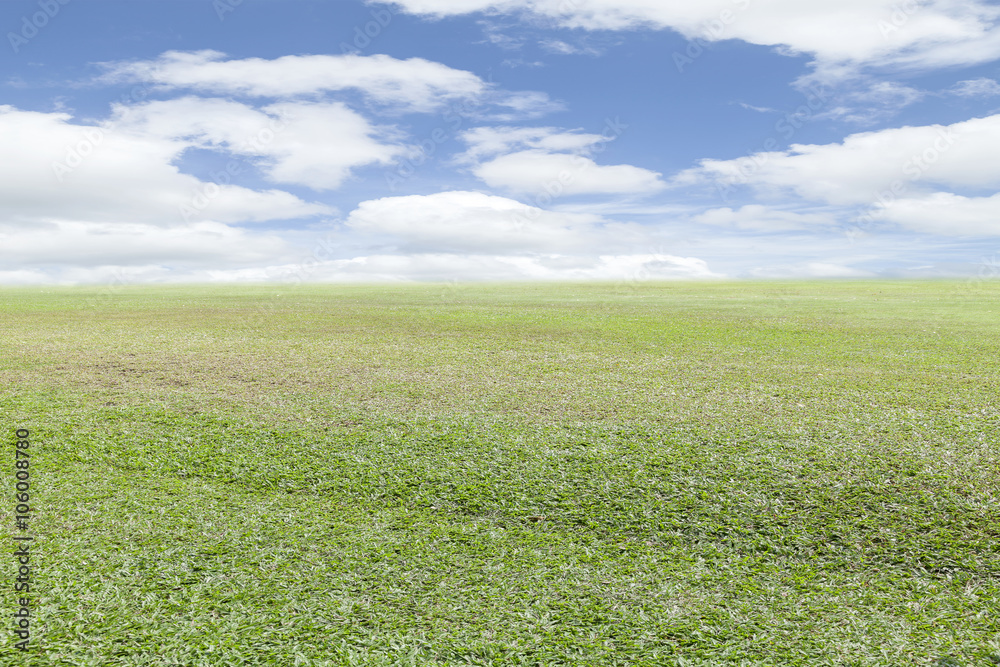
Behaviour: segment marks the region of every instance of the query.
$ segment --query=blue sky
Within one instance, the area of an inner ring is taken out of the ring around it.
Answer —
[[[349,281],[710,278],[995,276],[1000,242],[1000,5],[970,0],[845,0],[839,3],[783,0],[405,0],[395,2],[268,0],[9,0],[0,5],[3,72],[0,105],[0,284],[293,280]]]

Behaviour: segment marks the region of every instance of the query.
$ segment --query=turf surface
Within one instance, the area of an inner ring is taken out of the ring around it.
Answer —
[[[161,287],[0,290],[0,412],[10,460],[0,518],[14,535],[14,429],[30,428],[35,578],[31,651],[17,652],[13,632],[0,627],[0,664],[48,665],[1000,665],[1000,284],[989,281],[509,285]],[[9,585],[1,601],[12,613],[16,596]],[[0,564],[13,580],[14,558]]]

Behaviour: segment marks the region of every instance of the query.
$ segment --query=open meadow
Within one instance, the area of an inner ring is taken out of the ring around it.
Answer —
[[[882,281],[596,284],[51,287],[0,290],[0,411],[8,454],[0,518],[14,535],[14,429],[30,429],[35,577],[32,650],[23,656],[9,627],[0,630],[0,663],[7,665],[1000,665],[1000,282]],[[0,564],[10,582],[17,566],[9,554]],[[16,597],[8,584],[2,602],[9,611]]]

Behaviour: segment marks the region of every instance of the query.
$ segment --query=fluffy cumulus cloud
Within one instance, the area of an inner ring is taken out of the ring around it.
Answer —
[[[233,154],[260,159],[257,164],[269,180],[278,183],[304,185],[318,190],[339,188],[354,167],[389,163],[407,151],[392,128],[374,126],[364,117],[339,102],[286,101],[268,105],[259,109],[234,101],[212,98],[186,97],[118,108],[112,123],[123,132],[180,144],[188,148],[219,148]]]
[[[104,80],[154,82],[161,90],[208,91],[264,100],[185,96],[113,107],[104,121],[77,122],[69,113],[41,113],[0,106],[0,194],[6,205],[0,217],[0,242],[12,255],[0,269],[0,280],[10,283],[91,281],[126,275],[137,281],[267,278],[291,259],[302,230],[257,232],[245,224],[288,220],[299,226],[315,218],[337,216],[336,209],[277,188],[253,189],[236,184],[250,174],[277,184],[328,190],[340,188],[361,167],[388,164],[413,150],[394,126],[378,125],[327,93],[354,88],[380,103],[406,107],[407,111],[428,111],[451,99],[481,97],[489,87],[474,75],[418,59],[403,61],[387,57],[333,56],[228,61],[216,52],[170,53],[154,61],[112,65]],[[558,213],[479,193],[457,192],[425,197],[400,197],[364,202],[347,218],[345,229],[358,240],[382,247],[396,242],[398,254],[324,260],[326,273],[313,278],[360,276],[403,279],[427,265],[430,272],[488,261],[497,276],[611,275],[633,262],[631,254],[595,259],[594,251],[645,245],[649,238],[639,226],[604,220],[600,216]],[[552,151],[574,150],[604,141],[601,136],[543,130],[500,145],[500,152],[529,147]],[[196,148],[229,155],[227,167],[202,178],[180,171],[186,153]],[[522,118],[552,104],[544,94],[514,93],[491,99]],[[664,271],[686,276],[712,273],[694,259],[663,256]],[[577,267],[566,253],[584,252],[589,258]],[[497,157],[498,151],[483,144],[481,154]],[[477,256],[478,260],[456,261],[459,252]]]
[[[258,191],[234,185],[206,183],[193,176],[181,173],[173,164],[189,144],[149,133],[138,134],[99,125],[71,123],[70,114],[21,111],[8,106],[0,108],[0,197],[5,201],[1,219],[8,225],[38,226],[62,220],[102,223],[135,223],[166,227],[201,221],[228,222],[247,222],[299,218],[332,213],[327,205],[306,202],[282,190]]]
[[[1000,235],[1000,194],[984,197],[967,197],[947,192],[938,192],[929,195],[888,200],[871,212],[876,219],[888,221],[916,231],[939,234],[980,236],[985,235]]]
[[[491,187],[507,189],[514,192],[532,194],[538,199],[563,195],[586,194],[639,194],[660,191],[665,185],[657,172],[629,165],[600,165],[586,156],[530,150],[502,156],[477,166],[474,170],[475,175]]]
[[[635,224],[616,222],[594,214],[557,212],[529,206],[511,199],[469,191],[452,191],[434,194],[385,198],[361,203],[347,218],[347,226],[359,233],[386,237],[396,242],[395,253],[323,263],[322,274],[343,278],[345,274],[381,277],[400,275],[429,279],[614,279],[618,280],[720,278],[702,259],[665,253],[654,230]]]
[[[631,165],[600,165],[589,156],[601,152],[605,144],[614,138],[615,134],[590,134],[577,131],[563,131],[553,128],[481,127],[465,132],[461,137],[470,146],[458,161],[472,164],[472,172],[487,185],[516,193],[534,195],[536,199],[554,198],[563,195],[586,194],[641,194],[659,191],[666,186],[659,173]]]
[[[761,153],[735,160],[705,160],[697,167],[683,172],[674,179],[674,185],[714,181],[722,192],[729,192],[744,184],[753,187],[759,195],[772,196],[790,192],[803,200],[844,207],[865,207],[870,217],[891,221],[904,227],[925,232],[1000,234],[996,192],[1000,187],[1000,166],[994,157],[1000,149],[1000,114],[947,125],[904,127],[849,135],[843,142],[823,145],[794,145],[788,150]],[[706,213],[701,222],[732,221],[748,217],[726,209]],[[754,210],[749,217],[755,217],[760,211]]]
[[[112,266],[178,265],[205,268],[222,263],[229,265],[251,265],[272,261],[281,256],[291,256],[291,251],[280,238],[272,234],[257,234],[219,223],[204,222],[165,228],[139,224],[105,224],[58,220],[49,226],[28,228],[10,232],[0,231],[7,265],[18,264],[28,267],[47,266],[85,268]]]
[[[0,245],[5,251],[2,280],[6,282],[32,282],[43,266],[50,281],[95,278],[105,266],[136,267],[161,263],[186,267],[251,264],[273,260],[287,253],[287,246],[275,235],[258,233],[232,225],[330,215],[336,212],[325,204],[307,202],[285,191],[273,189],[260,191],[231,184],[207,182],[179,171],[173,163],[189,144],[174,137],[148,132],[134,132],[123,126],[72,123],[70,114],[23,111],[8,106],[0,107],[0,198],[5,202],[0,217]]]
[[[0,283],[104,281],[267,280],[282,276],[351,281],[554,279],[628,280],[720,277],[701,256],[742,276],[861,277],[877,262],[859,248],[872,241],[842,232],[862,220],[921,234],[975,237],[1000,234],[1000,114],[945,125],[906,126],[854,133],[835,143],[779,145],[738,159],[704,159],[668,180],[637,164],[601,164],[605,147],[621,133],[615,121],[599,132],[527,124],[562,106],[543,92],[508,92],[470,72],[420,58],[349,54],[235,59],[216,51],[171,51],[151,59],[105,63],[104,84],[143,83],[152,96],[137,104],[113,105],[107,119],[83,121],[66,112],[38,112],[0,105],[0,245],[5,251]],[[543,16],[564,27],[590,30],[671,29],[693,40],[737,39],[811,57],[817,73],[798,82],[803,89],[819,81],[830,94],[809,118],[874,123],[935,96],[958,108],[1000,95],[1000,84],[990,78],[970,78],[937,93],[879,79],[885,72],[983,63],[1000,57],[1000,6],[978,0],[846,0],[834,3],[791,0],[396,0],[404,11],[435,17],[482,12]],[[386,167],[416,153],[415,139],[405,131],[421,121],[400,114],[435,114],[462,108],[457,154],[436,163],[485,188],[374,198],[367,189],[352,200],[348,186],[368,168]],[[789,238],[805,247],[821,236],[852,247],[809,253],[774,250]],[[227,173],[184,173],[183,167],[201,164],[200,150],[228,159]],[[547,52],[569,56],[594,51],[551,36],[538,45]],[[322,259],[305,251],[312,235],[330,232]],[[703,206],[706,190],[727,194],[726,205]],[[335,190],[353,209],[343,218],[332,205]],[[553,205],[563,195],[583,196]],[[648,198],[671,187],[666,198]]]
[[[396,0],[394,4],[409,12],[439,17],[485,11],[526,12],[553,19],[566,27],[594,30],[620,30],[641,27],[672,29],[692,39],[711,41],[735,38],[754,44],[778,47],[786,51],[813,55],[819,62],[832,64],[855,63],[890,64],[914,67],[935,67],[986,62],[1000,56],[1000,8],[984,0],[957,2],[950,0],[842,0],[838,2],[814,2],[795,0],[607,0]]]
[[[675,181],[708,179],[733,184],[745,183],[764,189],[779,188],[791,190],[803,198],[823,201],[833,204],[864,204],[873,200],[880,191],[899,181],[908,191],[925,190],[934,186],[988,188],[1000,185],[1000,164],[993,157],[1000,148],[1000,114],[949,125],[911,126],[850,135],[838,143],[818,145],[793,144],[788,151],[765,152],[734,160],[703,160],[699,167],[681,173]]]
[[[534,252],[594,254],[611,249],[625,250],[636,247],[649,247],[649,233],[640,225],[608,221],[597,215],[580,213],[561,213],[530,206],[508,198],[467,191],[451,191],[434,194],[391,197],[363,202],[347,217],[347,226],[361,233],[383,235],[398,240],[400,247],[409,252],[427,252],[431,250],[479,253],[517,253]]]
[[[203,92],[258,97],[290,98],[346,90],[359,90],[375,102],[404,106],[411,110],[430,111],[451,100],[478,96],[485,92],[487,84],[472,73],[420,58],[402,60],[379,54],[368,56],[350,54],[328,55],[283,56],[272,60],[257,58],[226,60],[224,53],[208,50],[192,52],[170,51],[153,60],[108,63],[104,81],[149,82],[166,89],[186,89]]]
[[[187,90],[216,96],[227,95],[255,98],[312,99],[326,95],[354,91],[386,110],[423,113],[434,112],[447,105],[464,105],[467,111],[472,108],[485,117],[492,115],[498,118],[532,118],[562,109],[562,105],[540,91],[505,91],[469,72],[417,57],[402,60],[383,54],[364,55],[344,54],[289,55],[270,60],[261,58],[227,59],[224,53],[210,50],[191,52],[171,51],[151,60],[104,63],[105,73],[99,80],[106,83],[136,82],[154,85],[159,90]]]

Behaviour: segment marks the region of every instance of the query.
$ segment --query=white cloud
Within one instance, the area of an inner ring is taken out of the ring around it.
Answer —
[[[639,194],[659,191],[666,186],[658,173],[630,165],[599,165],[585,154],[596,152],[613,137],[576,131],[561,131],[555,128],[480,127],[466,132],[461,136],[470,148],[457,159],[461,163],[472,163],[474,174],[489,186],[514,192],[553,197],[576,194]]]
[[[893,82],[881,81],[873,84],[866,90],[854,95],[859,99],[884,106],[892,106],[900,108],[910,105],[926,97],[926,92],[901,84]]]
[[[494,115],[499,121],[534,118],[563,109],[563,105],[539,91],[505,91],[472,73],[420,58],[398,59],[382,54],[363,56],[357,54],[285,56],[270,60],[255,58],[225,60],[224,53],[208,50],[191,52],[169,51],[152,60],[102,63],[108,71],[98,80],[105,83],[136,82],[150,83],[163,90],[190,90],[215,96],[224,95],[315,101],[331,93],[357,90],[370,101],[386,106],[382,110],[429,113],[448,105],[460,105],[470,115],[489,117],[490,108],[502,109]]]
[[[540,149],[546,151],[582,151],[609,140],[602,135],[583,133],[579,131],[564,131],[550,127],[479,127],[464,132],[460,138],[470,146],[463,157],[471,161],[510,152],[516,149]]]
[[[858,220],[858,206],[862,207],[861,220],[891,222],[913,231],[946,235],[1000,235],[1000,163],[994,158],[1000,151],[1000,114],[944,126],[905,127],[850,135],[841,143],[821,145],[793,145],[788,151],[761,153],[732,161],[703,160],[699,167],[679,173],[673,181],[676,186],[715,181],[723,193],[744,183],[754,188],[759,196],[785,199],[790,192],[806,201],[821,202],[840,208],[841,220]],[[810,226],[828,223],[826,212],[813,219],[796,214],[779,214],[758,204],[735,211],[728,208],[715,209],[695,218],[698,222],[761,230],[783,224]],[[987,196],[968,196],[960,191],[985,191],[993,193]]]
[[[537,68],[544,67],[545,63],[537,60],[533,61],[529,61],[521,58],[512,58],[503,60],[501,64],[506,67],[512,68],[512,69],[521,67],[532,68]]]
[[[849,135],[840,143],[820,145],[793,144],[788,151],[764,152],[733,160],[702,160],[699,167],[679,173],[673,180],[677,185],[717,181],[723,189],[745,183],[766,194],[790,191],[805,199],[840,205],[865,205],[875,201],[888,190],[894,198],[904,193],[911,196],[936,191],[942,186],[957,188],[996,188],[1000,183],[1000,162],[995,157],[1000,151],[1000,114],[948,125],[912,126]]]
[[[710,41],[735,38],[754,44],[779,47],[782,52],[812,54],[820,64],[873,64],[928,68],[987,62],[1000,56],[999,7],[983,0],[934,0],[903,2],[896,0],[842,0],[835,2],[788,0],[575,0],[397,0],[393,3],[409,12],[440,17],[482,11],[527,12],[553,19],[565,27],[595,30],[623,30],[644,27],[675,30],[686,37]]]
[[[950,93],[962,97],[992,97],[1000,95],[1000,84],[996,81],[986,77],[969,80],[965,80],[958,83],[947,91]]]
[[[581,46],[575,46],[561,40],[551,39],[540,41],[539,45],[542,49],[550,53],[558,55],[600,55],[600,51],[591,47]]]
[[[177,264],[189,267],[208,267],[220,265],[260,264],[290,254],[285,243],[274,235],[253,233],[218,223],[202,222],[166,228],[146,224],[99,223],[72,221],[55,221],[53,229],[30,228],[8,233],[0,232],[0,246],[4,247],[6,267],[20,266],[26,268],[56,265],[67,268],[93,268],[107,265],[126,266],[141,266],[151,264]]]
[[[287,124],[287,129],[276,133],[275,140],[263,152],[275,161],[267,170],[269,177],[276,182],[302,184],[317,189],[336,188],[349,174],[351,168],[362,165],[389,164],[406,149],[398,143],[379,142],[380,137],[395,138],[395,134],[383,129],[376,129],[365,119],[339,103],[300,103],[286,102],[265,107],[264,111],[280,118]]]
[[[260,191],[225,183],[204,182],[191,175],[180,173],[173,163],[191,143],[167,133],[129,125],[121,117],[118,124],[95,125],[73,124],[70,114],[29,112],[0,106],[0,198],[5,203],[0,216],[0,245],[4,250],[0,281],[7,283],[99,281],[110,266],[139,270],[146,277],[160,275],[148,267],[161,266],[158,270],[188,272],[201,267],[258,265],[290,256],[288,245],[278,236],[237,227],[231,224],[328,216],[336,211],[327,205],[306,202],[283,190]],[[154,116],[161,129],[174,126],[177,120],[168,114]],[[245,117],[233,116],[234,132]]]
[[[547,211],[506,198],[468,191],[453,191],[434,194],[391,197],[363,202],[347,217],[347,226],[360,233],[386,235],[401,241],[410,252],[442,251],[480,253],[522,253],[527,252],[592,253],[613,248],[624,250],[635,247],[648,247],[650,240],[649,232],[639,225],[607,221],[596,215]]]
[[[896,223],[914,231],[946,235],[1000,235],[1000,193],[987,197],[966,197],[946,192],[938,192],[926,196],[902,198],[889,202],[875,213],[879,219]]]
[[[405,255],[377,254],[313,263],[306,267],[298,263],[264,265],[253,268],[225,268],[221,261],[215,268],[190,265],[164,264],[80,266],[66,266],[44,271],[36,269],[0,270],[0,285],[101,284],[106,286],[97,299],[113,298],[118,286],[143,283],[206,282],[298,283],[303,280],[309,282],[367,283],[398,282],[448,282],[441,296],[448,296],[461,287],[454,281],[551,280],[590,280],[619,281],[629,284],[645,280],[698,280],[726,278],[723,274],[712,271],[704,261],[697,258],[662,254],[604,255],[584,257],[551,254],[528,257],[503,255],[435,253],[418,253]]]
[[[802,213],[771,208],[754,204],[744,206],[737,210],[727,207],[711,209],[693,217],[693,221],[702,224],[761,232],[771,232],[835,226],[836,218],[831,213]]]
[[[299,218],[333,213],[331,207],[305,201],[279,190],[257,191],[234,185],[206,183],[193,176],[180,173],[173,163],[188,146],[185,142],[106,127],[71,123],[69,114],[29,112],[0,106],[0,200],[5,201],[0,220],[9,225],[35,226],[53,221],[142,224],[169,227],[200,221],[245,222]],[[206,205],[193,205],[201,197]]]
[[[317,281],[348,282],[395,282],[424,281],[429,282],[526,280],[530,281],[583,280],[623,281],[629,284],[645,280],[673,280],[718,279],[726,276],[715,272],[701,259],[663,254],[643,254],[576,256],[553,254],[530,256],[436,253],[381,254],[324,262],[312,267],[309,279]],[[298,267],[290,265],[249,270],[216,271],[211,274],[214,280],[240,280],[254,282],[265,280],[276,275],[293,275]]]
[[[862,80],[850,82],[848,89],[838,97],[840,105],[822,113],[816,114],[815,118],[832,118],[860,124],[871,124],[896,114],[906,107],[924,99],[928,93],[909,86],[887,81],[868,81]]]
[[[502,31],[506,27],[490,23],[484,24],[484,31],[488,42],[502,49],[512,51],[520,50],[523,47],[525,42],[523,38],[512,36]]]
[[[407,148],[396,142],[398,133],[391,128],[381,128],[371,125],[365,118],[338,102],[281,102],[258,109],[229,100],[187,97],[127,107],[116,107],[115,127],[134,134],[185,143],[188,147],[223,149],[233,154],[258,158],[257,164],[270,181],[303,185],[319,190],[339,187],[355,167],[376,164],[387,164],[405,152]]]
[[[739,102],[739,104],[742,108],[760,113],[776,113],[778,110],[768,107],[764,107],[752,105],[744,102]]]
[[[570,55],[578,52],[576,48],[560,40],[551,39],[549,40],[543,40],[539,45],[545,50],[551,53],[561,55]]]
[[[470,118],[475,118],[481,121],[496,122],[511,122],[538,118],[553,113],[565,110],[565,106],[562,102],[551,100],[546,93],[535,91],[518,91],[514,92],[494,91],[483,101],[488,101],[489,105],[483,104],[482,108],[473,110],[467,114]],[[490,110],[490,106],[500,107],[494,111]]]
[[[255,58],[224,60],[225,54],[216,51],[204,50],[193,52],[169,51],[154,60],[108,63],[104,81],[137,81],[153,83],[168,89],[189,89],[216,95],[225,94],[258,97],[290,98],[351,89],[360,91],[376,102],[401,106],[414,111],[431,111],[452,100],[478,97],[487,91],[488,84],[472,73],[420,58],[401,60],[382,54],[363,56],[354,54],[285,56],[270,60]]]
[[[519,193],[530,193],[542,198],[546,193],[551,197],[578,194],[640,194],[657,192],[666,187],[659,173],[629,165],[599,165],[588,157],[563,153],[550,153],[540,150],[527,150],[500,156],[473,169],[473,173],[489,186]]]

